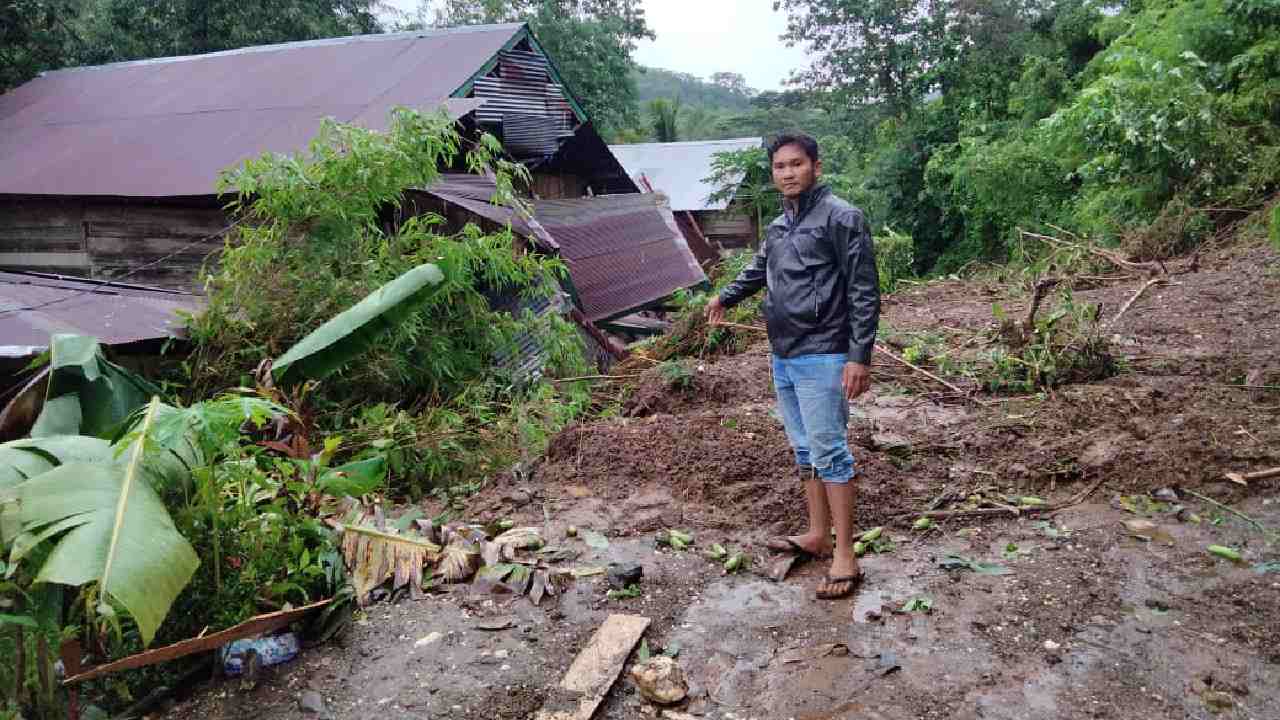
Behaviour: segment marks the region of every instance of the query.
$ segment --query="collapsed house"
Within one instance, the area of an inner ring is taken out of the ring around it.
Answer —
[[[325,117],[382,131],[394,106],[446,111],[467,138],[488,131],[500,140],[507,155],[529,167],[534,200],[567,202],[544,208],[554,216],[551,232],[488,203],[492,192],[475,183],[464,194],[455,175],[421,192],[457,227],[466,222],[510,224],[539,251],[562,253],[570,269],[566,309],[605,352],[613,346],[593,323],[652,305],[676,290],[706,281],[666,206],[637,195],[639,189],[605,144],[526,24],[503,24],[308,41],[48,72],[0,97],[0,268],[10,273],[0,283],[75,277],[97,282],[190,291],[202,265],[216,257],[229,222],[215,184],[221,171],[267,152],[286,154],[303,151]],[[33,303],[0,296],[0,314],[30,314]],[[82,330],[105,326],[109,318],[81,318]]]
[[[610,149],[632,179],[643,191],[658,192],[667,196],[671,209],[688,244],[704,267],[717,262],[725,249],[753,247],[757,242],[761,222],[732,191],[717,194],[722,188],[708,179],[713,175],[713,162],[717,154],[762,147],[763,140],[757,137],[726,140],[612,145]],[[745,179],[740,175],[725,178],[727,187],[735,188]]]

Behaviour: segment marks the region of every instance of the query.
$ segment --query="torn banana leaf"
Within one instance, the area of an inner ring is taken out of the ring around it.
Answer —
[[[371,591],[389,579],[393,579],[393,589],[409,586],[411,597],[419,598],[423,580],[423,567],[441,554],[441,547],[427,540],[407,534],[395,534],[364,525],[351,524],[343,527],[342,550],[360,606],[367,605]]]
[[[481,564],[481,556],[477,549],[468,543],[462,542],[454,542],[446,545],[440,555],[439,571],[447,582],[459,582],[470,578]]]

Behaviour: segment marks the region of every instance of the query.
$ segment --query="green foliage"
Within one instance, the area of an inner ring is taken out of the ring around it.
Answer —
[[[1063,289],[1055,307],[1041,310],[1037,315],[1032,328],[1025,328],[1004,314],[998,306],[993,309],[1000,326],[997,346],[988,353],[985,364],[978,368],[979,379],[990,391],[1034,392],[1042,388],[1051,388],[1062,384],[1094,381],[1114,375],[1117,368],[1098,319],[1099,307],[1076,302],[1069,290]]]
[[[892,293],[900,281],[914,277],[914,240],[908,235],[898,233],[887,227],[884,232],[873,237],[881,293]]]
[[[43,408],[31,432],[33,437],[82,434],[103,437],[110,437],[128,416],[144,404],[157,389],[141,378],[106,360],[96,339],[92,337],[67,334],[54,334],[50,340],[50,374]]]
[[[404,190],[430,185],[439,175],[437,168],[463,164],[476,172],[493,171],[498,182],[498,200],[518,205],[513,186],[528,176],[523,167],[496,158],[501,146],[490,135],[464,153],[460,136],[446,115],[397,111],[387,134],[326,122],[304,157],[262,156],[225,175],[223,185],[239,193],[235,207],[245,219],[223,253],[219,268],[207,278],[208,308],[192,325],[202,372],[196,391],[231,385],[267,355],[276,355],[393,279],[426,262],[436,266],[444,276],[421,310],[381,337],[359,365],[348,368],[325,386],[325,397],[396,398],[451,395],[487,370],[496,353],[513,348],[518,330],[541,337],[551,330],[563,335],[566,329],[490,312],[485,293],[517,293],[529,297],[553,292],[563,271],[562,263],[530,253],[513,254],[510,233],[483,234],[472,224],[455,234],[444,234],[442,218],[428,214],[382,222],[387,210],[398,205]]]
[[[676,361],[670,360],[659,364],[658,369],[659,374],[663,381],[670,389],[679,391],[690,389],[695,383],[695,374],[687,361]]]
[[[647,109],[652,128],[654,140],[658,142],[675,142],[680,139],[679,128],[679,121],[681,105],[679,99],[672,100],[660,97],[649,102]]]

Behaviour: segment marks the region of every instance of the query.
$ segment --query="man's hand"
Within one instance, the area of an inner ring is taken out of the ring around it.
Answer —
[[[717,295],[711,299],[706,308],[705,312],[708,323],[712,325],[718,325],[724,321],[725,309],[722,304],[719,297]]]
[[[849,362],[844,365],[842,381],[843,387],[847,400],[852,401],[869,389],[870,385],[870,368],[866,365],[854,362]]]

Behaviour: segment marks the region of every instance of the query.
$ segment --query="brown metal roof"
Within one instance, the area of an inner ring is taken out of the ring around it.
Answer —
[[[454,118],[473,112],[481,101],[451,98],[525,27],[521,24],[506,24],[289,43],[193,56],[139,61],[49,72],[0,97],[0,194],[164,197],[212,194],[219,171],[267,151],[289,153],[304,149],[324,117],[384,130],[388,111],[398,105],[430,110],[444,106]]]
[[[199,306],[199,298],[188,293],[45,274],[0,271],[0,357],[23,357],[41,352],[48,347],[50,336],[56,333],[73,333],[94,336],[105,344],[118,344],[180,335],[184,324],[176,313],[180,310],[191,312]]]
[[[559,245],[551,235],[534,219],[520,216],[508,206],[495,204],[491,201],[497,190],[493,180],[485,176],[450,173],[442,174],[438,181],[422,191],[500,225],[510,224],[513,232],[532,238],[547,250],[559,250]]]
[[[586,317],[593,322],[622,315],[659,300],[678,290],[704,282],[706,278],[676,225],[670,210],[657,194],[627,194],[568,200],[534,201],[534,216],[559,244]]]

